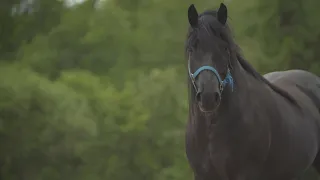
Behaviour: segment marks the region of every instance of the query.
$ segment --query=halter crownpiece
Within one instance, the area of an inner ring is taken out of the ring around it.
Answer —
[[[191,73],[190,63],[190,59],[188,62],[188,69],[190,78],[194,87],[197,93],[198,91],[198,89],[195,83],[195,80],[196,78],[202,71],[207,70],[208,70],[214,73],[217,78],[219,82],[219,84],[220,96],[222,93],[224,88],[229,84],[231,86],[231,90],[233,91],[233,87],[234,83],[232,76],[232,75],[229,68],[228,68],[226,76],[224,80],[222,80],[219,74],[215,68],[210,66],[203,66],[199,68],[193,73]]]

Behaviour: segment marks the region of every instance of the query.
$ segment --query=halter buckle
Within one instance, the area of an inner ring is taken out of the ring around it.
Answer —
[[[190,74],[190,76],[193,82],[194,80],[195,82],[194,74]]]
[[[219,89],[222,94],[223,88],[223,87],[222,83],[220,83],[219,88]]]

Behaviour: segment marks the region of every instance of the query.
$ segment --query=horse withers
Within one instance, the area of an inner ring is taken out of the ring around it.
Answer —
[[[293,70],[274,72],[262,76],[246,61],[234,40],[230,29],[227,23],[227,8],[222,2],[218,10],[206,11],[199,15],[194,5],[190,6],[188,10],[188,20],[190,25],[186,45],[186,51],[189,82],[189,117],[186,134],[186,152],[189,163],[194,173],[194,180],[291,180],[297,178],[312,165],[320,172],[320,157],[319,153],[320,137],[320,81],[319,77],[309,72],[301,70]]]

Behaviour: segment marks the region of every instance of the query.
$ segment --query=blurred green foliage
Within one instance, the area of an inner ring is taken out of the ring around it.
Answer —
[[[187,117],[187,93],[184,51],[184,42],[188,25],[186,11],[192,0],[110,0],[106,1],[90,0],[70,6],[61,0],[1,0],[0,5],[0,174],[0,179],[11,180],[128,180],[192,180],[192,173],[185,157],[184,144],[184,136]],[[227,2],[230,14],[230,21],[237,41],[242,48],[246,57],[261,73],[292,68],[303,68],[319,74],[320,21],[316,20],[320,12],[317,8],[320,2],[313,0],[249,0],[237,1],[233,0]],[[208,8],[216,8],[220,2],[201,0],[196,2],[197,9],[202,11]],[[304,176],[306,180],[317,179],[317,175],[312,170]]]

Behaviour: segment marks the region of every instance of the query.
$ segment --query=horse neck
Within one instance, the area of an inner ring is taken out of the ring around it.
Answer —
[[[247,110],[248,109],[254,110],[255,102],[258,102],[267,96],[270,92],[265,83],[257,79],[250,74],[244,69],[242,67],[239,62],[238,62],[233,65],[232,75],[234,80],[234,87],[233,92],[229,87],[222,95],[222,101],[219,110],[218,114],[219,114],[218,118],[223,118],[234,119],[229,116],[231,116],[240,119]],[[258,93],[264,96],[257,96],[255,92],[260,92]],[[225,121],[219,119],[217,121]]]

